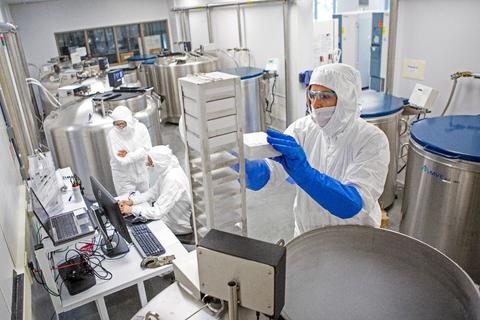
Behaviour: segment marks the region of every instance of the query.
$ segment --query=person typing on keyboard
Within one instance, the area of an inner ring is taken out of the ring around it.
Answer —
[[[192,233],[191,219],[191,205],[188,180],[176,157],[172,153],[171,149],[167,146],[155,146],[149,151],[147,164],[154,172],[157,179],[153,186],[143,193],[136,192],[126,200],[119,201],[120,211],[125,215],[133,214],[137,217],[141,216],[150,220],[162,220],[172,231],[175,235],[183,235]],[[149,205],[140,205],[145,203]]]

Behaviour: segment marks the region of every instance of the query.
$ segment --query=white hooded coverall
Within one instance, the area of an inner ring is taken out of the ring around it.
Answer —
[[[168,146],[155,146],[150,150],[149,155],[153,162],[153,170],[158,178],[153,186],[144,193],[135,193],[131,198],[134,205],[132,211],[135,216],[142,216],[148,219],[155,220],[161,220],[177,235],[187,234],[192,232],[190,220],[191,214],[191,205],[188,180],[176,157],[172,153]],[[153,206],[150,205],[154,202]]]
[[[147,191],[149,186],[148,179],[149,181],[146,165],[147,157],[147,153],[152,146],[151,139],[148,130],[145,125],[134,119],[132,113],[127,107],[119,106],[112,111],[111,118],[115,121],[124,120],[128,125],[122,129],[115,126],[111,129],[108,135],[108,139],[110,143],[111,153],[110,163],[112,172],[112,176],[116,192],[118,196],[127,194],[137,190],[141,192]],[[117,156],[119,150],[125,150],[129,153],[124,157]]]
[[[309,115],[295,121],[286,129],[285,134],[291,135],[302,147],[309,163],[314,169],[335,179],[342,183],[354,186],[360,194],[363,204],[359,213],[348,219],[342,219],[332,214],[321,206],[297,185],[293,209],[295,218],[295,236],[319,227],[330,225],[358,224],[379,227],[381,222],[381,212],[378,200],[383,191],[388,169],[389,159],[389,145],[387,137],[380,129],[360,118],[358,100],[361,90],[359,72],[350,66],[343,64],[329,64],[315,69],[310,80],[310,85],[315,84],[327,87],[334,91],[337,96],[337,104],[331,119],[322,127],[316,124]],[[266,186],[274,186],[284,181],[288,176],[281,164],[267,158],[267,164],[270,170],[270,178]]]

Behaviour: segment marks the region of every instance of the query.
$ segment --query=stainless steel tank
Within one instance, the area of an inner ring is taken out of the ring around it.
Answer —
[[[45,119],[44,124],[48,145],[54,159],[56,166],[60,168],[69,166],[80,178],[85,189],[85,196],[90,200],[94,200],[90,184],[89,176],[95,176],[115,195],[115,191],[111,174],[109,144],[107,140],[108,131],[113,127],[113,120],[108,116],[109,110],[113,110],[118,105],[125,105],[134,109],[134,117],[146,125],[149,131],[153,145],[161,144],[158,104],[154,101],[147,97],[146,102],[137,96],[149,95],[145,93],[130,97],[131,93],[124,93],[120,96],[110,96],[111,100],[104,101],[105,117],[98,101],[99,96],[109,98],[108,94],[117,94],[110,92],[96,96],[97,102],[93,102],[93,98],[89,98],[68,106],[64,106],[53,112]],[[132,106],[129,102],[131,98],[139,104],[145,103],[144,109],[140,109],[137,105]]]
[[[107,79],[103,77],[92,77],[85,80],[78,80],[75,75],[75,73],[66,73],[60,76],[54,76],[48,77],[42,80],[42,85],[53,95],[57,98],[61,104],[65,104],[79,98],[73,96],[63,97],[59,97],[59,88],[67,85],[72,86],[70,85],[88,86],[91,88],[91,92],[95,93],[100,92],[104,92],[110,88]],[[45,93],[40,92],[41,90],[39,89],[39,96],[42,104],[42,108],[45,116],[47,116],[53,110],[57,109],[57,106],[53,104],[47,97]],[[70,75],[74,75],[73,80],[69,81],[60,80],[66,76],[69,77]]]
[[[129,67],[127,68],[123,68],[123,80],[124,86],[137,87],[143,86],[142,85],[137,71],[137,67]]]
[[[363,91],[360,99],[361,115],[362,118],[381,129],[386,135],[389,141],[390,161],[386,180],[383,192],[379,199],[380,206],[384,209],[389,207],[394,203],[396,192],[397,168],[400,143],[400,136],[406,132],[408,124],[404,121],[403,129],[401,125],[402,121],[401,116],[403,108],[403,99],[379,92],[369,91]]]
[[[149,86],[153,87],[154,85],[154,73],[155,69],[153,65],[154,65],[156,58],[157,60],[157,55],[135,55],[128,58],[127,59],[129,66],[136,69],[137,77],[142,86]]]
[[[400,231],[432,245],[450,257],[466,270],[476,283],[480,283],[480,116],[448,116],[420,120],[412,125],[402,208],[402,219],[400,227]]]
[[[264,71],[262,69],[251,67],[238,67],[240,68],[224,69],[220,71],[240,77],[241,81],[242,102],[245,120],[244,125],[244,133],[248,133],[262,131],[266,131],[265,112],[265,86],[263,78]]]
[[[173,123],[178,123],[181,113],[181,106],[178,83],[178,79],[187,75],[202,72],[212,72],[218,70],[219,66],[219,62],[218,58],[210,55],[200,55],[189,53],[181,55],[174,55],[158,59],[155,65],[156,73],[157,86],[154,87],[158,90],[160,95],[164,96],[166,101],[166,115],[161,117],[166,121]]]
[[[28,178],[28,156],[34,154],[35,149],[38,149],[40,143],[39,138],[39,125],[38,120],[40,117],[38,110],[33,103],[31,92],[27,84],[28,70],[24,54],[16,27],[10,24],[0,22],[0,111],[5,120],[10,142],[18,159],[21,172],[23,178]]]
[[[93,102],[100,108],[103,102],[106,111],[113,111],[118,106],[125,106],[133,112],[135,118],[144,124],[147,128],[151,137],[152,145],[161,145],[162,143],[161,137],[160,116],[159,112],[161,101],[156,100],[160,98],[153,99],[151,95],[151,89],[140,89],[137,91],[127,92],[115,91],[111,91],[96,95],[93,99]]]
[[[153,87],[156,93],[160,94],[156,89],[155,87],[157,82],[156,74],[155,61],[149,61],[144,63],[143,63],[140,68],[144,74],[143,77],[145,82],[144,86]]]
[[[433,319],[437,320],[480,319],[480,296],[476,285],[460,267],[445,255],[424,243],[396,232],[364,226],[355,226],[333,226],[310,231],[294,239],[287,244],[286,274],[286,303],[281,315],[288,320],[307,320],[330,319],[406,320]]]

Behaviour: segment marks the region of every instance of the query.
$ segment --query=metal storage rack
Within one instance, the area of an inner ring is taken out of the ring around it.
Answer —
[[[182,114],[184,121],[180,124],[185,134],[187,173],[190,177],[192,201],[192,207],[196,240],[204,236],[212,228],[243,235],[247,235],[244,151],[243,148],[243,111],[241,106],[240,77],[218,72],[191,75],[179,79],[180,95],[182,106]],[[238,172],[231,168],[238,164]]]

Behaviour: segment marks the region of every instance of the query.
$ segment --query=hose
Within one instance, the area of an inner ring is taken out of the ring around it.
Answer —
[[[34,82],[27,82],[28,84],[35,85],[41,88],[42,93],[46,96],[48,101],[56,108],[59,108],[61,105],[59,101],[47,90],[41,84]]]
[[[27,84],[35,85],[39,87],[40,88],[42,93],[46,96],[48,100],[53,106],[57,108],[61,106],[61,104],[45,87],[37,80],[33,78],[26,78]]]
[[[457,80],[459,79],[455,78],[453,83],[449,98],[445,107],[441,114],[441,116],[444,116],[449,107],[451,102],[456,88],[457,82]]]
[[[233,60],[236,66],[236,69],[239,70],[240,66],[237,60],[233,57],[228,54],[225,50],[221,49],[217,49],[217,51],[222,53],[232,60]]]
[[[469,71],[464,71],[462,72],[457,72],[453,74],[449,77],[455,82],[453,83],[449,98],[446,105],[441,114],[441,116],[444,116],[450,105],[456,88],[457,82],[458,79],[464,77],[472,77],[477,79],[480,78],[479,74],[477,73],[473,73]]]

